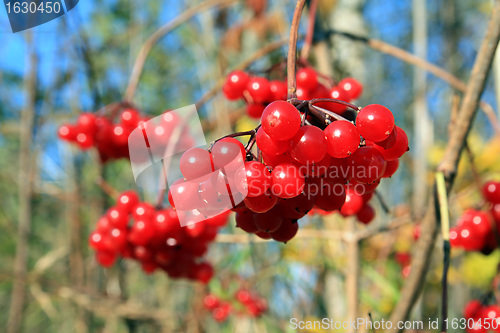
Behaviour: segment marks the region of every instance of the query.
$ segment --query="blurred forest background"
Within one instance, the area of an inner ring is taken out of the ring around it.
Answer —
[[[383,104],[394,112],[397,123],[408,132],[411,149],[398,173],[381,186],[381,193],[391,212],[387,213],[378,204],[376,221],[367,228],[335,215],[327,218],[305,217],[300,235],[286,245],[270,242],[258,242],[236,229],[232,220],[206,256],[215,266],[215,277],[207,287],[191,282],[170,280],[164,273],[145,275],[134,262],[120,262],[110,269],[99,268],[87,244],[88,235],[101,215],[113,202],[96,183],[102,176],[117,190],[136,189],[128,160],[122,160],[101,167],[94,151],[83,152],[57,139],[57,127],[63,123],[74,121],[81,111],[95,111],[110,103],[122,100],[136,58],[143,43],[154,31],[200,1],[168,1],[97,0],[80,2],[76,8],[59,19],[21,33],[12,34],[4,10],[0,13],[0,229],[0,327],[7,327],[15,279],[25,281],[15,292],[24,299],[23,311],[9,316],[22,323],[18,332],[289,332],[289,318],[327,318],[344,319],[354,312],[360,317],[388,318],[398,300],[405,275],[396,258],[413,250],[413,230],[423,215],[433,176],[431,172],[442,154],[447,139],[450,114],[460,93],[445,81],[399,59],[331,31],[341,31],[380,40],[420,56],[466,82],[493,7],[490,0],[437,1],[383,0],[320,0],[310,61],[319,71],[339,80],[350,75],[364,84],[364,92],[357,105]],[[151,49],[133,101],[149,116],[195,103],[231,70],[266,45],[287,39],[295,1],[268,0],[226,1],[223,6],[206,9],[165,36]],[[452,219],[479,201],[477,180],[499,177],[500,147],[491,118],[480,111],[469,142],[475,164],[464,158],[451,200]],[[500,258],[498,251],[488,256],[453,251],[450,273],[450,318],[461,318],[465,302],[486,293]],[[219,324],[199,304],[208,291],[222,296],[234,292],[241,280],[250,288],[265,296],[271,310],[258,319],[234,316]],[[253,129],[257,123],[243,115],[240,104],[228,102],[219,94],[202,106],[201,112],[210,126],[209,141],[233,131]],[[441,255],[436,255],[421,298],[410,318],[437,318],[440,301]],[[252,63],[248,69],[259,72],[286,58],[287,44],[283,44]],[[482,100],[497,111],[500,86],[490,74]],[[365,230],[367,236],[354,244],[346,241],[346,232]],[[383,233],[371,232],[396,220],[406,222],[405,226]],[[17,275],[14,270],[16,251],[27,254],[27,262],[18,261]],[[300,28],[300,35],[306,34],[307,7]],[[155,193],[142,193],[144,200],[154,201]],[[500,79],[500,58],[492,70]]]

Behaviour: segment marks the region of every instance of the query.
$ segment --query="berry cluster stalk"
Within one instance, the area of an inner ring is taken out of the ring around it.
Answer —
[[[296,68],[297,48],[298,30],[301,16],[306,0],[298,0],[295,10],[292,22],[290,34],[289,47],[287,61],[287,70],[288,92],[287,99],[292,100],[296,98]]]

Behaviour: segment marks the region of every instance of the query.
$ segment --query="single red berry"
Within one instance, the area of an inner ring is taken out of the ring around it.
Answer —
[[[253,219],[254,213],[247,209],[244,210],[236,213],[235,219],[236,223],[236,226],[249,233],[255,233],[259,231],[259,229],[255,224]]]
[[[249,197],[247,196],[244,200],[244,202],[248,209],[249,209],[255,213],[264,213],[272,209],[276,204],[278,202],[278,198],[272,194],[268,192],[256,197]]]
[[[318,76],[316,72],[313,68],[309,67],[306,67],[299,70],[298,71],[296,77],[297,85],[307,90],[311,91],[315,89],[318,84]]]
[[[84,133],[86,134],[93,135],[95,132],[97,128],[96,122],[96,118],[95,114],[86,112],[88,113],[83,113],[79,116],[77,121],[77,125],[76,125],[79,131]]]
[[[397,160],[393,160],[387,161],[386,168],[382,177],[383,178],[390,178],[396,172],[399,167],[399,159],[395,159]]]
[[[356,127],[351,123],[347,121],[334,121],[326,127],[324,132],[326,139],[326,145],[328,154],[335,158],[344,158],[350,156],[358,149],[360,142],[360,136]]]
[[[255,225],[259,230],[264,232],[269,233],[276,231],[280,226],[282,224],[283,220],[282,214],[279,207],[275,207],[267,212],[262,214],[255,213],[253,216],[253,220]]]
[[[299,227],[297,220],[285,219],[284,220],[278,229],[271,233],[271,237],[275,240],[279,242],[287,243],[289,241],[297,234]]]
[[[290,140],[290,155],[298,162],[302,164],[316,163],[322,160],[325,156],[327,147],[326,144],[325,133],[319,128],[314,126],[306,125],[301,127],[295,136]]]
[[[217,296],[213,295],[214,294],[210,294],[206,296],[205,296],[203,300],[204,307],[209,310],[212,310],[219,306],[220,302]]]
[[[408,138],[405,131],[399,127],[395,125],[395,129],[397,133],[396,142],[390,148],[386,149],[376,144],[370,143],[372,142],[367,141],[367,145],[372,145],[379,150],[387,161],[395,160],[399,158],[406,153],[409,149],[408,142]]]
[[[394,128],[394,117],[391,111],[382,105],[372,104],[361,109],[356,119],[356,126],[361,136],[367,140],[378,142],[385,140],[391,133]]]
[[[500,182],[492,181],[488,181],[483,185],[482,189],[482,193],[485,200],[491,203],[495,204],[499,204],[500,202]]]
[[[290,146],[290,141],[281,141],[273,140],[264,130],[261,126],[256,133],[256,141],[257,145],[261,151],[265,154],[272,155],[272,156],[281,155],[288,151]]]
[[[345,91],[349,94],[349,100],[351,100],[359,98],[362,93],[363,87],[361,83],[355,79],[353,78],[345,78],[339,82],[338,87],[342,88]]]
[[[358,213],[362,208],[364,203],[362,196],[356,193],[351,189],[347,189],[346,192],[346,198],[345,202],[340,211],[342,215],[347,216],[353,215]]]
[[[235,174],[235,186],[241,193],[250,197],[255,197],[259,196],[263,194],[268,190],[271,185],[271,175],[268,169],[261,163],[255,161],[251,161],[245,163],[243,167],[238,170]]]
[[[133,209],[140,201],[138,194],[134,191],[130,190],[128,191],[122,192],[118,198],[116,203],[116,207],[125,212],[130,213],[131,213]]]
[[[356,215],[357,219],[362,223],[366,225],[370,223],[373,219],[375,216],[375,211],[372,206],[366,203],[365,203],[358,213]]]
[[[271,87],[269,82],[266,78],[260,77],[253,77],[248,80],[246,88],[251,98],[253,103],[264,103],[268,102],[272,99],[273,93],[272,95]]]
[[[129,212],[126,210],[120,207],[116,206],[117,207],[112,207],[107,211],[106,216],[112,226],[122,229],[126,228],[128,226],[129,216],[128,217]]]
[[[274,101],[266,107],[262,115],[261,120],[262,126],[264,130],[273,140],[280,141],[288,140],[294,137],[300,129],[301,123],[301,117],[299,111],[291,104],[285,101]]]
[[[195,147],[188,150],[182,154],[180,161],[179,167],[182,174],[186,180],[194,180],[209,174],[213,171],[212,160],[211,154],[206,150],[199,148]]]
[[[97,251],[95,255],[96,261],[102,266],[107,268],[112,266],[115,262],[117,257],[114,253],[106,251]]]
[[[122,126],[132,128],[136,128],[141,120],[141,116],[137,110],[130,108],[128,108],[123,111],[120,115],[120,119],[121,123]]]
[[[62,140],[71,141],[75,141],[77,136],[78,132],[75,126],[69,124],[65,124],[65,125],[60,126],[58,130],[58,135]]]
[[[265,105],[260,103],[249,103],[246,108],[248,116],[255,119],[260,119],[265,108]]]
[[[272,179],[271,184],[271,192],[275,195],[281,198],[291,198],[297,196],[301,193],[304,188],[305,184],[305,179],[303,174],[300,170],[296,165],[287,163],[283,163],[276,166],[273,170],[271,175]]]
[[[225,168],[226,173],[231,170],[234,172],[238,168],[242,166],[245,160],[246,153],[243,144],[239,141],[233,138],[225,138],[216,142],[213,146],[211,152],[213,162],[215,170]]]
[[[243,97],[243,93],[247,86],[249,80],[249,76],[246,72],[242,71],[234,71],[228,75],[225,82],[223,89],[224,94],[228,100],[236,100]]]
[[[362,183],[371,183],[381,178],[384,174],[386,167],[386,162],[381,153],[375,148],[371,146],[365,146],[367,147],[362,147],[356,150],[356,152],[349,158],[352,164],[355,169],[353,173],[352,178]]]
[[[286,100],[287,96],[287,83],[285,82],[275,80],[270,82],[270,87],[272,94],[273,98],[271,99],[276,100]]]

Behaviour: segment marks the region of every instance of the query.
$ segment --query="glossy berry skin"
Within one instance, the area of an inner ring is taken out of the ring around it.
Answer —
[[[286,82],[284,82],[275,80],[270,82],[270,89],[272,93],[272,99],[275,100],[286,100],[287,94],[287,86]]]
[[[359,213],[362,208],[364,203],[361,195],[355,193],[353,189],[347,189],[346,192],[346,198],[345,202],[340,211],[342,215],[347,216],[353,215]]]
[[[228,75],[225,82],[223,89],[224,94],[228,100],[236,100],[243,97],[243,93],[247,86],[249,79],[249,75],[242,71],[234,71]]]
[[[256,103],[251,103],[247,105],[247,113],[249,117],[256,119],[260,119],[265,108],[265,106],[264,104]]]
[[[361,136],[367,140],[378,142],[385,140],[391,133],[395,126],[394,117],[391,111],[382,105],[372,104],[361,109],[356,119],[356,126]]]
[[[375,216],[375,211],[372,206],[368,204],[364,204],[358,213],[356,214],[357,220],[366,225],[370,223],[373,219]]]
[[[261,118],[261,123],[264,130],[273,140],[280,141],[288,140],[294,137],[300,129],[301,123],[301,117],[299,111],[291,104],[285,101],[274,101],[267,106],[264,111]]]
[[[282,212],[280,211],[277,207],[267,212],[262,214],[253,214],[253,220],[258,229],[263,232],[270,233],[275,231],[279,228],[283,221]]]
[[[256,141],[257,145],[261,151],[265,154],[272,155],[272,156],[281,155],[288,151],[290,145],[289,141],[281,141],[273,140],[264,130],[261,126],[256,133]]]
[[[316,72],[313,68],[309,67],[306,67],[301,69],[297,71],[296,77],[297,85],[307,90],[311,91],[317,87],[318,83],[318,76]]]
[[[395,125],[395,131],[397,132],[397,136],[396,141],[390,148],[386,149],[376,144],[373,146],[381,152],[384,158],[388,161],[396,160],[406,153],[409,149],[407,133],[399,127]],[[371,143],[367,143],[367,145]]]
[[[255,224],[253,219],[254,213],[247,209],[246,210],[239,212],[237,212],[235,217],[236,225],[236,226],[249,233],[255,233],[259,231],[259,229]]]
[[[266,78],[258,77],[253,77],[248,80],[246,88],[251,98],[253,103],[265,103],[271,100],[273,95],[271,91],[271,86],[269,82]]]
[[[89,134],[93,134],[96,131],[97,127],[96,122],[96,118],[95,114],[86,112],[88,113],[82,113],[78,118],[77,123],[77,127],[81,132]]]
[[[299,195],[304,188],[305,184],[305,180],[304,176],[296,165],[288,163],[284,163],[276,166],[273,170],[271,176],[272,177],[271,184],[271,192],[276,196],[282,198],[292,198]]]
[[[219,299],[214,295],[210,294],[206,296],[205,296],[203,300],[203,304],[206,309],[211,310],[212,310],[218,307],[220,303]]]
[[[350,96],[346,91],[342,89],[337,86],[338,87],[333,87],[328,93],[328,98],[344,101],[348,102],[349,100],[350,102]],[[324,106],[328,109],[332,111],[337,113],[341,113],[345,111],[347,107],[341,104],[333,103],[325,103]]]
[[[349,100],[351,100],[359,98],[362,93],[363,87],[360,82],[353,78],[345,78],[339,82],[338,87],[339,87],[343,90],[349,94]]]
[[[268,190],[271,185],[271,175],[268,169],[262,164],[258,162],[254,161],[245,162],[244,166],[237,171],[235,175],[235,185],[238,190],[241,193],[250,197],[255,197],[259,196],[263,194]]]
[[[194,147],[190,149],[183,153],[180,160],[180,170],[182,174],[186,180],[191,180],[199,178],[208,174],[213,171],[211,154],[207,151],[203,149]]]
[[[271,233],[271,237],[276,241],[286,243],[292,239],[297,234],[299,227],[297,220],[295,220],[285,219],[281,224],[279,228],[273,232]]]
[[[106,267],[112,267],[116,260],[116,256],[114,253],[105,251],[97,251],[95,255],[96,260],[101,266]]]
[[[314,126],[306,125],[301,127],[295,136],[290,140],[290,154],[296,161],[302,164],[316,163],[322,160],[326,153],[326,140],[324,132],[319,128]]]
[[[134,109],[125,109],[120,115],[120,121],[122,126],[133,128],[137,127],[141,119],[140,120],[141,117],[138,111]]]
[[[270,210],[275,206],[278,201],[277,197],[270,193],[267,192],[257,197],[247,197],[243,200],[248,209],[256,213],[264,213]]]
[[[215,171],[216,169],[226,168],[229,170],[233,169],[233,172],[244,163],[246,153],[244,147],[241,142],[233,138],[228,137],[220,140],[215,143],[212,148],[211,153]]]
[[[467,319],[471,318],[475,319],[479,317],[481,313],[483,306],[479,300],[472,300],[465,306],[464,313],[464,317]]]
[[[358,149],[350,158],[351,164],[355,169],[352,178],[356,180],[361,183],[371,183],[381,178],[384,174],[386,167],[386,162],[381,153],[375,148],[371,146],[366,146]]]
[[[140,200],[139,197],[136,192],[132,191],[125,191],[120,194],[120,195],[117,200],[116,207],[125,212],[128,214],[132,212],[133,208],[138,204]]]
[[[500,182],[492,181],[488,181],[483,185],[482,190],[482,194],[486,201],[487,201],[493,204],[497,204],[500,203]]]
[[[382,177],[383,178],[389,178],[393,176],[399,167],[399,159],[395,159],[397,160],[393,160],[387,161],[386,168]]]
[[[66,124],[67,125],[62,125],[58,130],[58,136],[63,140],[70,141],[74,141],[78,133],[76,127],[72,125]]]
[[[358,149],[360,142],[360,136],[356,127],[351,123],[347,121],[334,121],[326,127],[324,131],[326,142],[327,151],[329,155],[335,158],[344,158],[350,156]]]
[[[373,143],[385,149],[388,149],[392,147],[396,143],[397,139],[397,133],[396,126],[395,126],[391,133],[385,140],[379,142]]]

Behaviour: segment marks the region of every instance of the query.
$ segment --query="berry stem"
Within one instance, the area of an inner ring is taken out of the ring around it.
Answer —
[[[309,105],[309,109],[317,111],[316,115],[320,115],[316,117],[323,121],[330,123],[332,121],[331,118],[338,120],[345,121],[349,121],[349,120],[343,117],[338,114],[314,105]]]
[[[362,108],[355,105],[341,100],[326,98],[316,98],[309,101],[309,103],[310,105],[320,102],[330,102],[342,105],[350,108],[356,111],[360,111],[361,109]]]
[[[287,71],[288,91],[287,100],[291,100],[296,99],[296,68],[297,48],[298,30],[301,16],[306,0],[298,0],[296,6],[291,26],[289,45],[288,55],[287,62]]]

